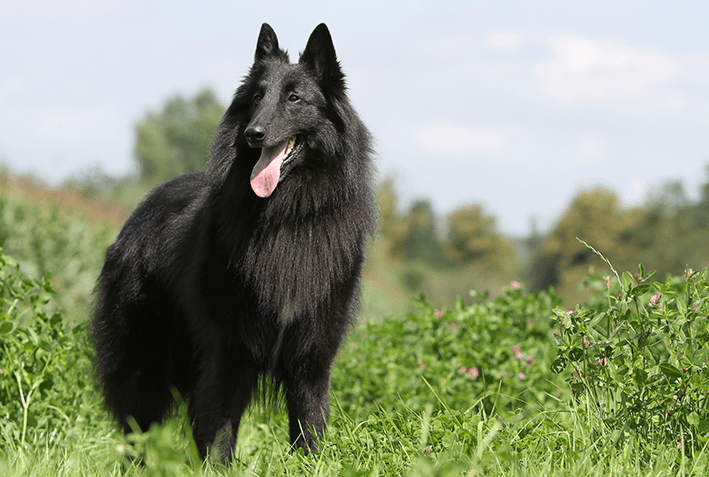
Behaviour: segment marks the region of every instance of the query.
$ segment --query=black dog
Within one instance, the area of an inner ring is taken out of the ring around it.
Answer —
[[[289,415],[291,443],[307,452],[316,450],[315,437],[322,434],[328,414],[329,382],[333,361],[357,310],[364,245],[373,230],[375,219],[373,194],[370,186],[371,158],[370,135],[347,100],[344,79],[327,27],[322,23],[313,32],[297,64],[290,63],[270,25],[263,24],[258,40],[254,63],[219,126],[206,170],[179,177],[156,188],[137,207],[110,248],[97,286],[98,298],[92,325],[99,371],[107,405],[128,433],[130,415],[143,430],[164,418],[173,404],[173,387],[187,400],[195,441],[203,458],[218,437],[221,459],[228,462],[234,450],[239,422],[259,383],[272,383],[283,391]]]

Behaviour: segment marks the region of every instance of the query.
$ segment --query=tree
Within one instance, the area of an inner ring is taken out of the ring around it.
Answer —
[[[377,202],[379,210],[379,230],[381,234],[386,240],[390,241],[395,239],[401,226],[401,218],[398,211],[397,196],[393,178],[386,178],[377,189]]]
[[[514,254],[512,244],[497,231],[495,218],[485,214],[481,206],[477,205],[469,205],[460,208],[448,215],[448,240],[447,247],[449,256],[452,263],[458,265],[478,264],[488,268],[496,268],[503,263],[509,261]]]
[[[653,195],[646,208],[643,219],[638,231],[638,238],[642,248],[642,253],[639,259],[647,268],[657,269],[660,278],[668,274],[681,274],[687,266],[696,269],[704,268],[709,262],[709,184],[704,184],[700,190],[700,200],[696,203],[692,203],[685,193],[681,182],[675,181],[667,183]]]
[[[409,211],[395,231],[391,246],[391,252],[394,257],[405,260],[420,260],[436,266],[441,266],[447,263],[443,249],[439,240],[434,211],[431,203],[427,200],[418,200],[413,202]]]
[[[136,126],[135,156],[138,163],[140,181],[146,185],[153,186],[182,174],[200,170],[204,168],[214,136],[225,108],[219,103],[213,91],[207,88],[198,93],[192,99],[185,99],[180,94],[168,99],[159,113],[149,111]]]
[[[543,289],[551,286],[574,287],[588,271],[589,266],[601,263],[594,253],[579,242],[577,238],[582,239],[604,254],[620,270],[626,269],[638,254],[637,239],[637,231],[642,219],[642,210],[622,210],[615,194],[602,188],[579,193],[557,224],[544,241],[540,251],[534,261],[531,272],[532,288]]]

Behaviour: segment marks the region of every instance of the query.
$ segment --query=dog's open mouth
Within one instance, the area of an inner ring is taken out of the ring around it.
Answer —
[[[303,146],[303,142],[299,140],[297,136],[293,136],[272,147],[262,147],[260,157],[252,171],[250,180],[251,186],[257,196],[264,198],[268,197],[272,194],[282,177],[283,168],[292,162],[299,154]]]
[[[286,156],[281,166],[281,170],[285,166],[292,162],[294,158],[298,156],[303,146],[303,142],[296,136],[289,138],[286,150]]]

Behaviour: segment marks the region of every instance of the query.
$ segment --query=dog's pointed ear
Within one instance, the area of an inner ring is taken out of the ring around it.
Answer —
[[[263,22],[259,35],[256,48],[255,57],[255,62],[258,62],[268,57],[275,55],[279,50],[278,40],[275,32],[269,24]]]
[[[299,62],[309,67],[316,75],[319,80],[324,83],[328,83],[334,80],[342,80],[343,76],[340,66],[337,60],[335,51],[330,33],[326,25],[323,22],[314,29],[300,58]]]

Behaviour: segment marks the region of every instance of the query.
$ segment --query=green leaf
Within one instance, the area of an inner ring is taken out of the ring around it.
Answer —
[[[0,323],[0,334],[6,334],[12,331],[14,327],[12,322],[8,321],[3,321],[5,322]]]
[[[630,291],[632,287],[633,279],[632,274],[631,276],[630,272],[625,272],[624,271],[621,277],[622,285],[624,291]]]
[[[602,320],[606,317],[606,313],[604,312],[600,312],[593,318],[589,324],[589,328],[593,328],[594,327]]]
[[[661,363],[659,366],[662,373],[671,381],[678,379],[683,377],[683,372],[678,369],[674,366],[668,363]]]
[[[640,368],[637,368],[634,373],[635,381],[642,386],[643,385],[647,382],[648,375],[646,371]]]
[[[566,368],[567,362],[566,358],[562,357],[557,357],[552,363],[550,369],[552,373],[556,374],[560,373]]]
[[[688,423],[698,428],[700,420],[699,416],[696,412],[692,411],[687,417],[687,419]]]
[[[571,361],[578,361],[582,359],[583,355],[583,350],[579,348],[574,348],[570,350],[568,354]]]
[[[632,288],[629,294],[634,297],[639,297],[645,294],[651,287],[651,285],[647,284],[641,284],[637,286],[633,288]]]
[[[698,431],[701,435],[706,436],[709,432],[709,420],[705,419],[700,419],[698,425],[697,424]]]

